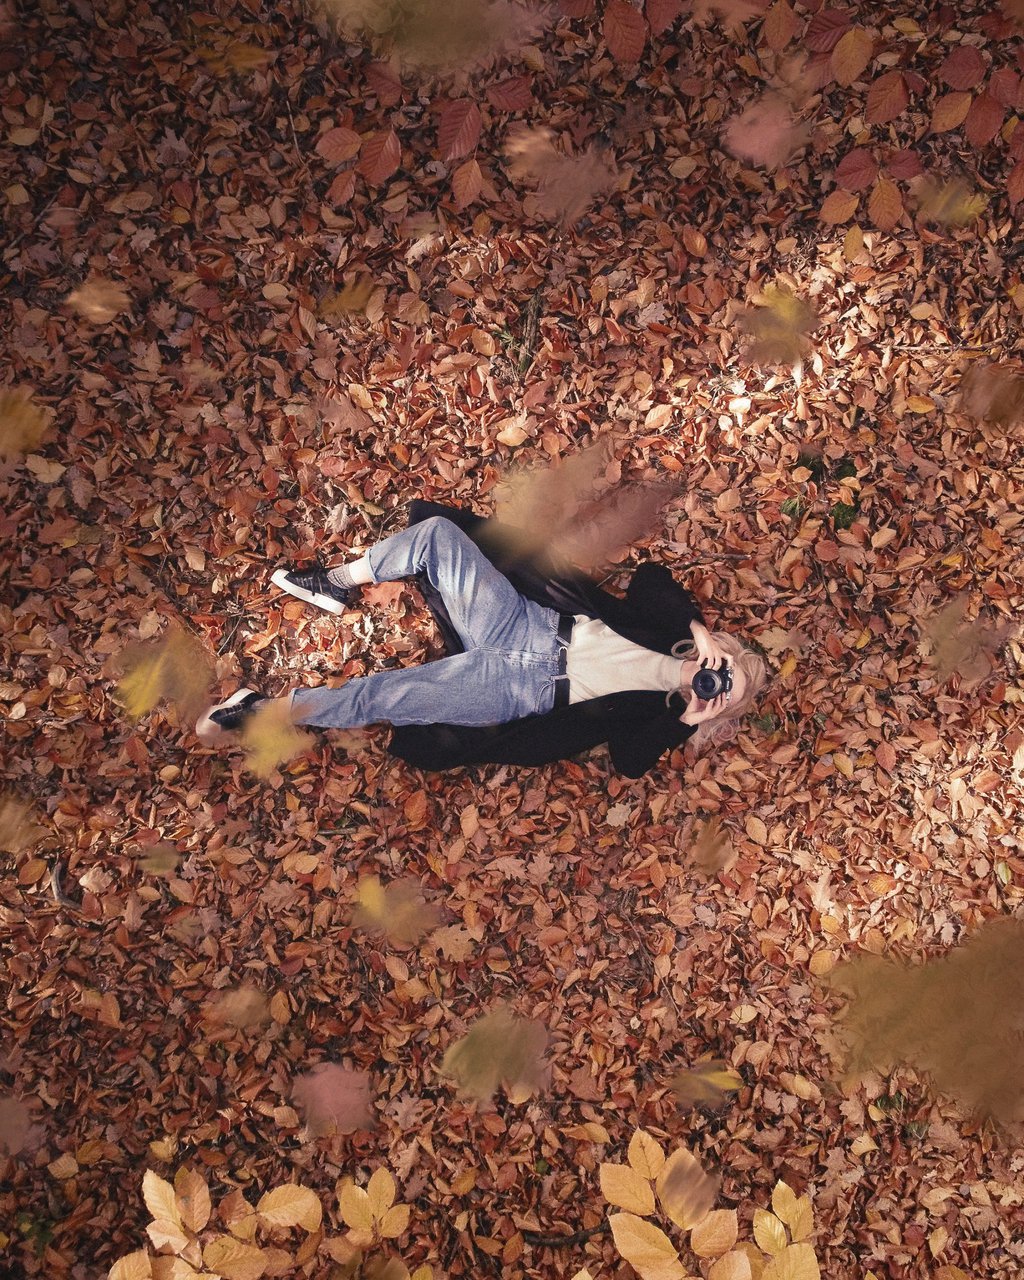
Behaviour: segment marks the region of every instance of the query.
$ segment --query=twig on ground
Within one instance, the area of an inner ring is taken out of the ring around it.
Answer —
[[[564,1235],[545,1235],[525,1230],[522,1233],[525,1242],[534,1247],[567,1247],[582,1243],[608,1229],[608,1220],[603,1220],[595,1226]]]

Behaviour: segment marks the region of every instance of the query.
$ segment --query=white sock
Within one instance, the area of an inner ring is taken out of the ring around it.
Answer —
[[[332,584],[341,588],[350,588],[355,586],[372,584],[374,580],[367,556],[365,553],[362,557],[348,564],[328,570],[328,579]]]

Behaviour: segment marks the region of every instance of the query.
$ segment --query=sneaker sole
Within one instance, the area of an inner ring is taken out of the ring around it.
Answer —
[[[207,745],[211,745],[223,739],[232,732],[223,728],[211,718],[213,713],[232,707],[256,691],[248,688],[241,688],[227,699],[208,708],[197,722],[195,728],[196,736]]]
[[[271,582],[278,587],[289,594],[303,601],[335,615],[339,615],[345,612],[350,606],[323,595],[305,590],[288,579],[286,570],[280,569],[272,573]]]

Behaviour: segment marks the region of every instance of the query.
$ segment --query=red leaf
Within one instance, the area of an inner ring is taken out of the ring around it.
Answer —
[[[682,0],[645,0],[645,12],[652,36],[659,35],[671,28],[682,11]]]
[[[867,94],[866,105],[866,122],[873,124],[887,123],[897,117],[909,106],[909,96],[905,79],[901,72],[893,70],[885,73],[872,82]]]
[[[1024,198],[1024,161],[1020,161],[1010,173],[1007,180],[1007,193],[1011,207],[1020,203]]]
[[[991,75],[989,82],[988,89],[997,102],[1008,108],[1014,108],[1020,89],[1020,79],[1016,73],[1008,68],[1000,68]]]
[[[397,170],[401,159],[401,147],[394,129],[389,129],[386,133],[382,132],[374,135],[364,142],[362,157],[358,167],[360,172],[369,183],[376,184],[383,182]]]
[[[985,91],[974,99],[967,114],[964,133],[966,138],[973,146],[980,147],[985,146],[993,140],[1001,129],[1006,110],[989,92]]]
[[[566,16],[571,19],[581,19],[589,15],[593,9],[593,0],[560,0],[559,7]]]
[[[318,138],[315,147],[318,154],[331,164],[340,164],[355,157],[359,152],[362,141],[360,135],[351,129],[343,126],[338,126],[327,131]]]
[[[452,185],[456,209],[461,211],[476,200],[482,188],[482,174],[478,162],[474,159],[470,159],[461,165],[452,176]]]
[[[873,183],[878,173],[878,162],[872,153],[865,148],[857,147],[845,155],[836,170],[837,181],[845,189],[852,192],[863,190]]]
[[[852,16],[849,11],[841,10],[825,9],[814,15],[808,25],[805,40],[806,47],[815,52],[826,52],[830,53],[852,24]]]
[[[799,20],[786,0],[776,0],[765,16],[762,28],[762,34],[769,48],[779,53],[795,36],[799,28]]]
[[[336,1133],[342,1134],[368,1128],[372,1122],[370,1079],[368,1072],[348,1070],[332,1063],[323,1063],[295,1079],[291,1094],[303,1109],[308,1127],[315,1136]]]
[[[346,204],[352,197],[355,186],[355,169],[350,169],[338,174],[334,179],[326,194],[326,202],[335,206]]]
[[[638,11],[625,0],[607,0],[603,26],[603,35],[609,51],[616,61],[628,63],[638,62],[644,50],[647,39],[647,23]]]
[[[868,213],[873,223],[879,230],[886,231],[892,230],[897,224],[903,212],[903,202],[901,194],[896,185],[884,176],[880,176],[869,199]]]
[[[365,72],[368,86],[376,95],[381,106],[388,107],[395,105],[401,100],[402,92],[402,83],[396,72],[388,63],[376,62],[367,65]]]
[[[923,173],[923,166],[919,156],[915,151],[908,149],[903,149],[892,153],[884,160],[884,165],[888,173],[893,177],[901,179],[909,179]]]
[[[447,161],[466,155],[476,146],[481,130],[481,116],[476,103],[470,99],[458,99],[448,102],[442,110],[438,131],[438,140],[442,158]]]
[[[487,87],[486,92],[491,105],[498,111],[511,112],[528,109],[533,103],[532,78],[528,75],[520,75],[502,80]]]
[[[949,53],[940,67],[938,73],[939,79],[953,90],[967,90],[977,86],[985,75],[986,63],[978,49],[969,45],[960,45]]]
[[[1024,125],[1018,123],[1010,138],[1008,148],[1008,154],[1011,159],[1015,161],[1024,159]]]

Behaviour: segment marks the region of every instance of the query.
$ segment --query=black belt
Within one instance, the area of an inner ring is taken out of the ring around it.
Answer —
[[[554,709],[559,709],[569,705],[569,693],[570,681],[566,673],[567,667],[567,650],[570,642],[575,621],[574,615],[568,614],[560,614],[557,632],[557,638],[559,643],[558,662],[558,675],[555,680]]]

